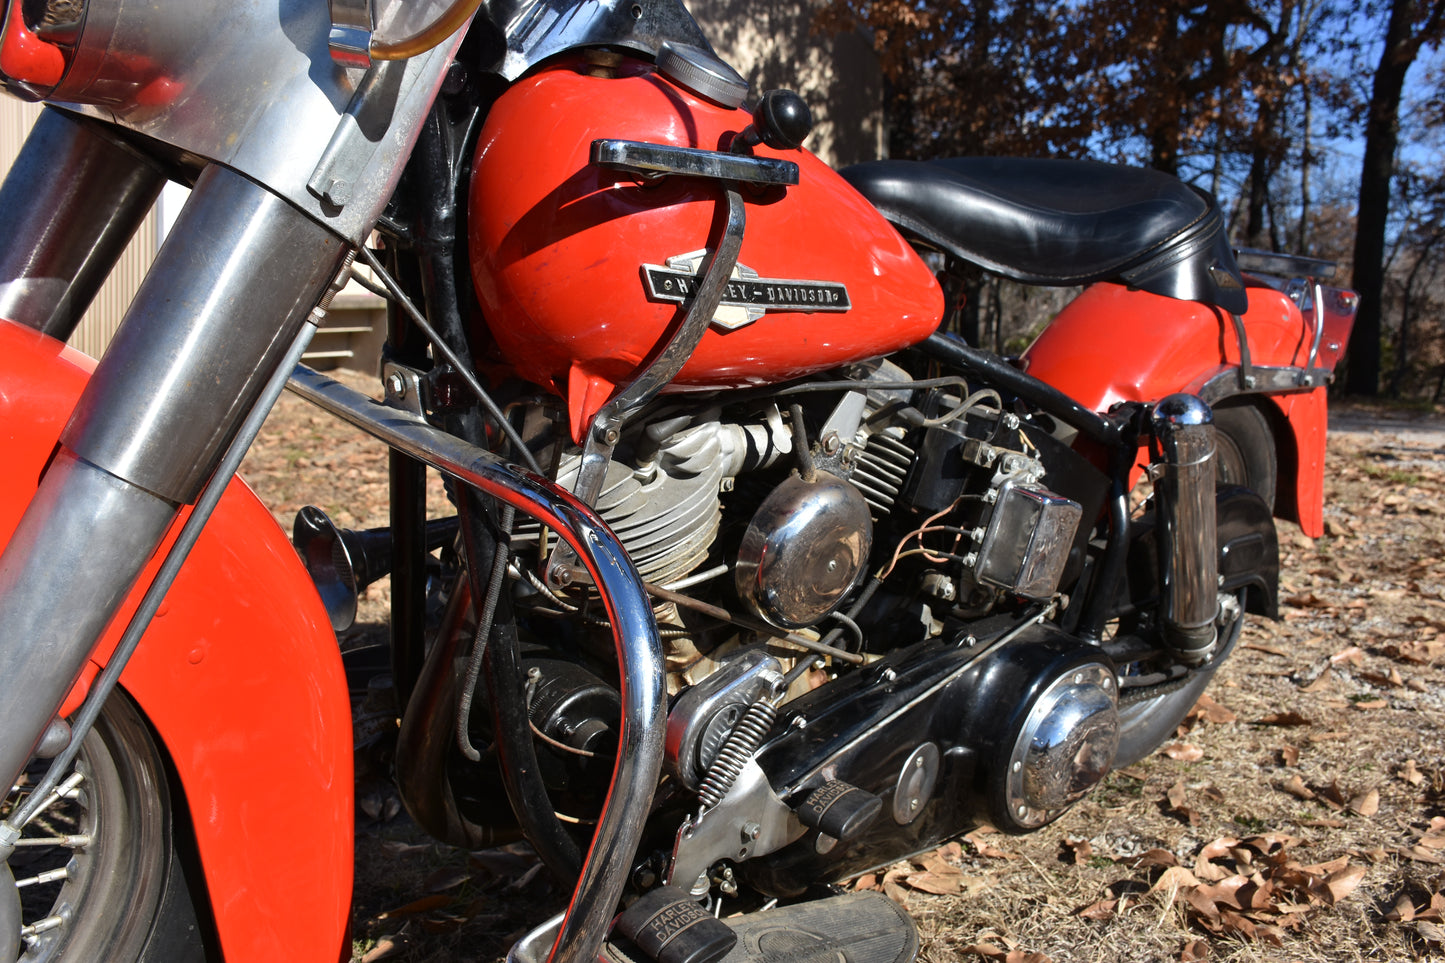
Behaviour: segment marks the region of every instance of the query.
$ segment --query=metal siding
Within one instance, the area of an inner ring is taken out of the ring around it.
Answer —
[[[154,209],[137,231],[114,270],[101,289],[70,341],[73,346],[96,358],[103,352],[154,257],[159,244],[158,215]],[[41,105],[22,102],[10,97],[0,97],[0,167],[7,171],[18,154],[28,132],[42,109]]]

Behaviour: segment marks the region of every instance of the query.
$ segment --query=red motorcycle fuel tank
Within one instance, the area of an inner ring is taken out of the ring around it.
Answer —
[[[479,139],[470,189],[469,218],[470,265],[486,324],[501,359],[520,376],[566,398],[573,437],[579,440],[595,412],[635,376],[680,320],[685,307],[647,279],[693,273],[703,253],[715,243],[726,213],[722,187],[715,181],[673,175],[649,182],[590,163],[592,141],[619,139],[710,150],[723,148],[752,122],[746,110],[721,107],[676,85],[645,63],[629,60],[604,66],[579,58],[557,63],[515,84],[493,106]],[[806,151],[778,151],[759,145],[757,155],[791,160],[801,168],[798,186],[758,190],[745,185],[746,227],[734,283],[751,284],[784,309],[761,311],[725,304],[668,391],[711,390],[781,382],[893,351],[921,341],[935,330],[943,312],[943,294],[925,264],[874,208],[820,160]]]

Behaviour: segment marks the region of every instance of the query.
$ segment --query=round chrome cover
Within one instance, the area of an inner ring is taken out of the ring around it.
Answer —
[[[793,629],[813,624],[836,609],[863,574],[871,544],[872,522],[865,499],[856,488],[829,472],[818,471],[810,483],[794,474],[777,487],[758,508],[740,545],[735,573],[738,592],[754,613],[777,626]]]
[[[1101,662],[1076,667],[1055,679],[1034,702],[1016,739],[1007,765],[1006,800],[1010,817],[1022,828],[1029,829],[1045,825],[1088,792],[1111,769],[1118,745],[1117,687],[1112,669]]]
[[[748,84],[734,69],[709,51],[697,46],[673,41],[665,41],[658,49],[656,61],[659,72],[686,89],[728,108],[736,108],[741,106],[747,94]]]

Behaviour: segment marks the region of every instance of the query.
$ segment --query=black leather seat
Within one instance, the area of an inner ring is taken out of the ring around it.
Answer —
[[[1213,304],[1238,315],[1247,309],[1247,296],[1224,231],[1223,219],[1213,198],[1162,172],[1084,161],[984,157],[929,161],[874,161],[845,168],[841,174],[900,229],[952,255],[1027,284],[1069,286],[1113,279],[1164,296]]]

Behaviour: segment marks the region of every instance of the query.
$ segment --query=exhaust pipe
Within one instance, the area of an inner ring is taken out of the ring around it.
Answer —
[[[1153,471],[1159,523],[1157,527],[1161,593],[1161,610],[1165,644],[1185,663],[1195,665],[1208,661],[1217,643],[1218,581],[1214,467],[1215,435],[1211,408],[1195,395],[1173,394],[1158,402],[1151,417],[1158,458]]]

